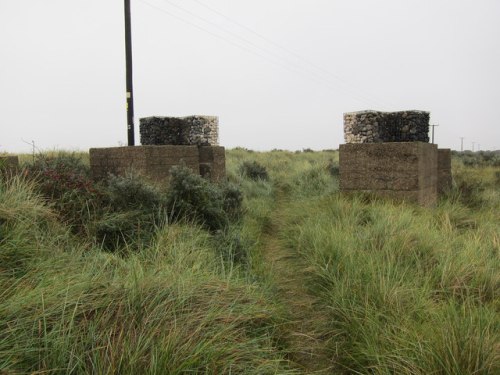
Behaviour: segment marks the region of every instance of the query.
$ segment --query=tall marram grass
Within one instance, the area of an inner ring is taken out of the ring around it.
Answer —
[[[433,210],[362,196],[348,198],[338,193],[337,152],[296,153],[284,152],[256,153],[233,149],[229,162],[231,170],[245,161],[256,161],[269,171],[269,182],[252,182],[242,178],[250,215],[260,217],[263,230],[267,220],[278,217],[283,230],[275,233],[303,258],[312,276],[309,290],[318,296],[329,323],[322,336],[330,347],[332,367],[339,373],[378,374],[495,374],[500,372],[500,195],[498,181],[499,167],[468,167],[455,160],[453,164],[454,186]],[[236,171],[232,178],[239,178]]]
[[[340,370],[352,373],[445,374],[495,374],[500,372],[500,298],[500,231],[497,214],[486,209],[479,215],[468,208],[446,201],[433,210],[375,200],[368,202],[361,198],[346,198],[335,195],[319,198],[314,203],[310,199],[288,206],[286,214],[289,224],[284,236],[314,270],[315,281],[311,288],[321,299],[329,312],[330,332],[325,332],[336,355],[332,360]]]
[[[64,374],[71,373],[122,374],[249,373],[261,374],[288,373],[286,362],[277,347],[277,329],[281,316],[269,293],[234,270],[226,268],[207,232],[194,226],[172,225],[159,229],[152,245],[138,253],[132,253],[125,257],[101,251],[77,238],[59,222],[44,201],[34,193],[33,185],[20,178],[0,182],[0,374],[38,373]]]
[[[343,197],[338,191],[338,152],[253,152],[236,148],[227,153],[228,180],[243,191],[242,218],[226,231],[212,233],[191,223],[158,225],[145,246],[124,242],[135,251],[105,252],[93,240],[71,230],[58,216],[56,208],[36,194],[36,182],[17,177],[0,180],[0,374],[34,373],[203,374],[291,374],[283,336],[286,307],[275,302],[281,299],[262,257],[263,234],[280,236],[292,252],[300,256],[311,275],[309,289],[315,295],[328,323],[320,336],[330,348],[332,368],[338,373],[375,374],[500,374],[500,191],[498,166],[468,165],[460,159],[453,162],[454,186],[433,210],[364,197]],[[242,171],[244,162],[257,163],[266,171],[268,179],[252,179]]]

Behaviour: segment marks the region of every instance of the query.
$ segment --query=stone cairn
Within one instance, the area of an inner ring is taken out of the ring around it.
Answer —
[[[140,139],[142,145],[187,145],[210,146],[218,146],[219,142],[218,127],[218,117],[214,116],[191,116],[187,117],[149,117],[140,119]]]
[[[429,142],[429,122],[430,112],[411,110],[412,111],[390,112],[369,111],[352,112],[344,114],[344,137],[346,143],[370,143],[393,142]]]

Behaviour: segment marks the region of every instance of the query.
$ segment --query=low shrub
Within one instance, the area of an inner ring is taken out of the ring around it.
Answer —
[[[456,151],[452,151],[452,156],[457,159],[461,161],[464,166],[471,167],[480,167],[491,166],[496,167],[500,166],[500,151],[477,151],[479,152],[466,151],[460,152]]]
[[[241,219],[243,215],[243,209],[242,205],[243,201],[243,194],[239,187],[232,183],[226,183],[221,186],[223,198],[223,208],[225,212],[226,212],[230,219],[237,220]]]
[[[132,244],[136,247],[140,248],[142,244],[148,244],[153,237],[158,226],[163,221],[165,210],[165,201],[164,196],[160,190],[148,184],[140,175],[131,173],[124,176],[110,176],[103,187],[106,196],[107,206],[101,215],[95,218],[89,227],[90,232],[98,243],[106,250],[115,251]]]
[[[70,154],[62,154],[51,158],[43,157],[37,158],[33,164],[25,167],[24,174],[35,182],[34,187],[50,204],[58,214],[60,219],[70,226],[73,232],[86,236],[108,251],[115,251],[127,245],[138,245],[152,238],[164,211],[164,195],[157,189],[150,185],[135,174],[129,174],[125,176],[110,176],[104,183],[96,183],[90,177],[90,169],[78,156]]]
[[[172,168],[170,183],[166,203],[170,218],[175,220],[182,219],[195,222],[212,231],[222,230],[227,227],[231,219],[238,217],[241,213],[242,194],[238,190],[235,185],[224,185],[222,186],[212,183],[198,175],[193,174],[191,170],[183,166]]]
[[[232,229],[234,230],[220,231],[214,236],[215,248],[225,262],[232,264],[238,264],[248,266],[249,264],[251,244],[249,239],[243,236],[239,228]]]
[[[269,178],[266,168],[262,165],[255,161],[249,162],[246,161],[242,163],[239,169],[241,174],[246,177],[250,179],[255,181],[259,180],[263,180],[267,181]]]
[[[51,158],[47,158],[42,156],[37,158],[33,164],[24,167],[23,174],[29,179],[34,180],[36,190],[47,200],[60,216],[60,218],[68,224],[74,232],[81,232],[86,224],[97,210],[101,209],[105,198],[101,189],[90,177],[90,171],[88,166],[84,164],[79,157],[71,154],[63,154]]]
[[[164,203],[164,199],[160,191],[142,179],[140,175],[132,173],[130,173],[124,176],[110,176],[107,181],[106,190],[111,205],[114,210],[125,210],[136,209],[146,211],[154,210],[160,208]]]
[[[330,159],[326,167],[327,170],[332,177],[338,177],[340,173],[338,163],[336,163],[331,159]]]
[[[111,252],[120,251],[125,248],[141,249],[143,245],[147,245],[154,237],[156,227],[154,214],[146,214],[138,210],[128,210],[126,211],[110,211],[106,212],[89,224],[88,229],[95,242],[103,249]]]
[[[64,155],[48,158],[42,156],[36,159],[34,163],[25,167],[24,172],[25,175],[34,179],[38,182],[42,194],[47,197],[55,200],[61,197],[70,190],[77,190],[81,192],[90,191],[94,189],[93,183],[90,177],[90,169],[77,156]]]

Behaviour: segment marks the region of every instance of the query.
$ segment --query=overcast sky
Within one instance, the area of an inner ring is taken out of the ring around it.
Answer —
[[[431,111],[431,123],[437,123],[435,139],[439,146],[460,149],[460,137],[464,137],[465,149],[500,149],[500,0],[132,0],[136,139],[139,143],[138,124],[140,117],[202,114],[219,116],[221,145],[228,147],[240,146],[258,150],[283,149],[332,149],[343,143],[343,112],[369,109],[393,111],[408,109]],[[29,152],[32,140],[39,150],[59,149],[86,150],[90,147],[109,147],[127,143],[124,41],[123,0],[0,0],[0,152]]]

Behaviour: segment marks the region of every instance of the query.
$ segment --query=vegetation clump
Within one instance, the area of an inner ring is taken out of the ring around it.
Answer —
[[[165,203],[164,193],[144,180],[141,176],[133,173],[129,173],[124,176],[109,176],[102,185],[102,189],[105,195],[105,206],[100,215],[96,215],[95,219],[88,227],[89,232],[93,235],[95,241],[106,249],[114,251],[133,243],[147,245],[154,237],[155,231],[162,223],[166,222]]]
[[[336,163],[331,159],[330,158],[326,167],[327,170],[332,177],[339,177],[340,173],[340,171],[338,163]]]
[[[146,245],[152,239],[157,228],[170,221],[182,220],[200,225],[211,231],[226,230],[231,223],[240,220],[242,216],[242,193],[236,185],[228,183],[214,184],[193,173],[186,167],[173,168],[169,188],[163,191],[147,182],[139,175],[131,173],[124,176],[110,176],[104,181],[96,182],[91,179],[89,168],[78,155],[64,153],[50,158],[44,157],[37,158],[34,163],[26,166],[23,173],[34,182],[34,187],[50,204],[60,217],[75,233],[92,238],[94,242],[105,249],[115,251],[132,243]]]
[[[479,151],[475,152],[471,151],[461,151],[463,152],[456,151],[452,151],[452,154],[455,159],[461,162],[464,166],[469,167],[500,167],[500,151]]]
[[[86,225],[105,203],[105,198],[102,190],[90,177],[90,169],[77,154],[70,153],[62,153],[49,157],[40,155],[30,164],[24,166],[23,173],[27,178],[35,182],[34,187],[44,198],[48,200],[63,221],[67,223],[75,233],[84,232]]]
[[[182,166],[172,168],[168,191],[166,199],[166,204],[170,217],[175,220],[182,219],[196,223],[205,227],[211,231],[223,230],[227,228],[232,218],[237,218],[241,213],[241,208],[242,198],[241,194],[234,185],[219,185],[211,183],[197,174],[194,174],[189,168]]]
[[[262,180],[267,181],[269,178],[268,173],[265,167],[256,161],[246,161],[241,164],[240,169],[240,173],[244,176],[250,179],[255,181]]]
[[[240,373],[257,374],[270,373],[293,374],[283,352],[274,344],[279,340],[278,331],[283,319],[270,293],[227,264],[240,261],[245,257],[244,242],[235,227],[214,235],[192,223],[168,223],[157,225],[147,246],[137,246],[138,237],[128,236],[125,247],[137,247],[137,251],[128,254],[105,252],[86,238],[84,232],[77,236],[70,233],[67,221],[61,219],[52,201],[56,195],[41,195],[38,180],[16,176],[8,180],[0,179],[0,373],[114,373],[125,374],[150,373],[196,373],[219,374]],[[145,214],[162,204],[164,193],[159,193],[130,176],[110,178],[103,186],[106,206],[95,220],[101,220],[110,214]],[[225,195],[232,199],[225,206],[236,210],[239,195],[234,188]],[[219,206],[224,207],[223,189],[218,187]],[[210,187],[196,181],[202,189]],[[193,182],[185,173],[185,182]],[[124,229],[122,222],[116,228]]]

